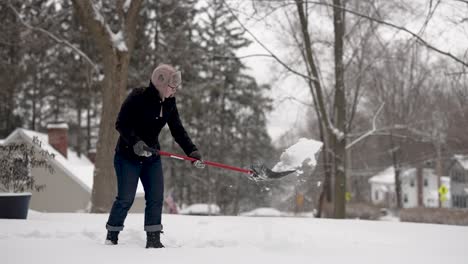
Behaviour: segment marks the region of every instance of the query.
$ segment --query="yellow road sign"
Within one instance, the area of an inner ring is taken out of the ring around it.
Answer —
[[[439,189],[438,190],[438,191],[440,195],[440,196],[444,196],[448,193],[448,189],[445,185],[441,185]]]
[[[352,197],[351,193],[350,192],[346,192],[345,197],[346,201],[350,201]]]

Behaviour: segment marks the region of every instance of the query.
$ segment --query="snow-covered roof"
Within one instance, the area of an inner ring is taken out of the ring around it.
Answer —
[[[376,175],[372,177],[369,179],[369,183],[376,183],[390,185],[395,183],[395,170],[393,166],[391,166],[386,169],[380,172]],[[415,175],[417,169],[415,168],[404,168],[406,169],[401,169],[400,173],[400,177],[401,179],[409,177],[413,175]],[[427,177],[427,176],[436,175],[434,169],[427,168],[423,168],[423,175]],[[450,179],[447,177],[441,177],[442,184],[443,183],[450,184]]]
[[[394,184],[395,176],[395,170],[393,166],[390,166],[369,179],[369,182],[372,183],[390,184]]]
[[[220,209],[218,205],[214,204],[193,204],[179,211],[180,214],[203,215],[216,215],[220,213]]]
[[[55,158],[51,160],[51,165],[62,170],[69,176],[83,187],[86,191],[91,192],[93,186],[94,174],[94,164],[84,155],[79,156],[76,152],[69,148],[67,152],[67,158],[66,158],[48,143],[48,135],[34,131],[21,128],[18,128],[7,137],[4,141],[4,143],[15,142],[18,137],[24,140],[30,144],[33,144],[33,138],[37,137],[37,138],[41,143],[41,148],[46,151],[55,155]],[[144,195],[144,190],[140,182],[139,183],[137,191],[137,196],[141,196]]]
[[[52,124],[53,123],[47,125],[47,129],[66,129],[70,128],[68,126],[68,124],[64,123],[60,123]]]
[[[466,170],[468,170],[468,155],[454,155],[455,160],[458,161],[461,166]]]

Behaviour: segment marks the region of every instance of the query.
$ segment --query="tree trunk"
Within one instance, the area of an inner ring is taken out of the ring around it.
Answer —
[[[80,97],[79,103],[77,107],[77,124],[78,128],[77,129],[77,137],[76,148],[77,156],[80,157],[83,151],[82,145],[83,145],[81,126],[82,121],[82,117],[81,94]]]
[[[116,193],[116,179],[113,166],[113,159],[114,147],[117,141],[118,135],[114,125],[120,106],[123,101],[127,87],[129,58],[134,46],[136,27],[136,19],[141,6],[142,0],[132,0],[127,12],[120,12],[116,14],[121,22],[121,28],[119,32],[123,38],[123,43],[115,44],[113,40],[116,36],[110,30],[109,25],[105,24],[104,19],[94,6],[91,0],[72,0],[75,11],[76,10],[82,24],[86,26],[100,52],[103,56],[103,62],[104,78],[102,90],[102,108],[96,154],[93,188],[91,198],[92,205],[91,210],[92,213],[101,213],[109,211]],[[119,46],[126,44],[124,49]]]
[[[400,167],[400,165],[398,161],[398,156],[397,152],[398,150],[395,145],[393,137],[393,132],[391,129],[390,133],[390,137],[392,154],[392,160],[395,171],[395,182],[396,202],[396,206],[398,210],[402,208],[402,204],[401,197],[402,197],[401,192]]]
[[[418,164],[416,169],[416,177],[417,195],[417,206],[420,207],[424,207],[423,194],[423,168],[422,164]]]
[[[335,100],[334,104],[335,112],[335,119],[334,117],[335,127],[339,130],[331,133],[333,140],[334,151],[335,179],[335,189],[334,210],[335,218],[345,218],[346,210],[346,202],[345,198],[346,188],[346,116],[346,104],[344,80],[343,49],[344,28],[345,26],[344,15],[341,0],[334,0],[333,4],[335,43],[334,47],[335,53]]]
[[[113,155],[116,142],[118,138],[118,134],[115,128],[115,120],[119,110],[119,107],[123,101],[127,84],[129,57],[127,52],[114,51],[112,55],[107,55],[104,64],[104,72],[105,76],[103,90],[103,102],[97,146],[92,197],[92,205],[91,212],[96,213],[108,212],[110,209],[117,190],[117,186],[115,174],[113,166]]]
[[[34,73],[34,80],[32,93],[32,116],[31,125],[31,129],[35,131],[38,128],[36,128],[37,110],[37,97],[38,99],[37,92],[37,86],[39,85],[39,81],[37,79],[37,73]]]
[[[324,144],[323,149],[323,160],[325,175],[323,194],[320,195],[319,202],[319,215],[321,215],[324,202],[324,195],[327,199],[327,201],[331,201],[331,189],[332,163],[331,150],[332,145],[330,143],[331,138],[330,133],[330,122],[325,103],[325,97],[320,80],[319,72],[315,62],[312,50],[312,42],[311,42],[308,30],[308,23],[304,9],[304,1],[300,0],[295,0],[299,17],[304,44],[306,64],[309,72],[309,85],[314,102],[317,106],[317,115],[319,119],[321,128],[320,130],[322,134],[321,136]]]
[[[88,153],[91,149],[91,111],[93,99],[92,101],[91,97],[93,96],[91,92],[92,88],[91,74],[88,68],[86,76],[87,76],[86,87],[86,96],[88,99],[86,107],[86,153]]]

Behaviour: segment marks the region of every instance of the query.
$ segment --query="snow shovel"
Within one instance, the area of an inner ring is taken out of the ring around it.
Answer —
[[[295,172],[295,170],[291,170],[278,172],[273,171],[262,164],[254,165],[251,166],[251,169],[246,169],[209,161],[203,160],[203,163],[210,166],[226,169],[243,173],[248,175],[249,179],[256,181],[262,181],[282,178],[283,177]],[[190,157],[171,153],[163,151],[159,151],[149,147],[145,147],[144,149],[154,154],[157,154],[175,159],[181,160],[185,160],[193,162],[197,162],[197,159]]]

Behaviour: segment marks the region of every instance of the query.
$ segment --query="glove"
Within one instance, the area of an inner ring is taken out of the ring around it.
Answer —
[[[133,146],[134,153],[139,156],[148,157],[149,157],[153,154],[149,151],[145,150],[145,148],[149,148],[144,141],[140,140]]]
[[[189,158],[190,157],[198,160],[194,161],[192,161],[192,164],[197,168],[201,169],[205,168],[205,164],[203,163],[201,154],[197,150],[192,152],[189,154]]]

